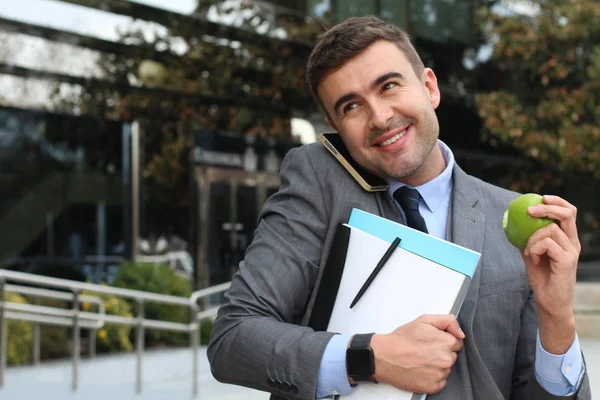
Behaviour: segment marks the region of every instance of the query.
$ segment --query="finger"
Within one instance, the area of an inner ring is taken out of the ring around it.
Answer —
[[[555,241],[564,251],[568,252],[577,253],[577,251],[575,247],[568,237],[566,233],[562,230],[556,224],[552,224],[538,230],[529,238],[525,252],[528,256],[530,252],[528,250],[539,242],[547,238]]]
[[[565,227],[561,222],[561,227],[567,230],[567,235],[572,239],[577,237],[577,228],[576,224],[577,218],[577,207],[565,200],[557,196],[546,195],[541,199],[545,202],[543,203],[548,206],[558,207],[563,210],[570,210],[569,216],[573,217],[572,221],[572,225]],[[548,215],[547,217],[557,220],[562,222],[558,216],[552,216]],[[545,215],[541,214],[539,215],[534,215],[537,217],[542,217]],[[544,205],[540,206],[544,207]]]
[[[571,209],[576,218],[577,212],[577,208],[572,204],[558,196],[552,195],[545,195],[544,194],[543,199],[544,204],[550,205],[554,205],[562,207]]]
[[[558,263],[565,260],[565,258],[569,254],[563,250],[555,241],[550,238],[545,238],[539,241],[530,248],[529,251],[535,264],[537,265],[541,259],[542,256],[546,255],[553,261]]]
[[[458,339],[464,339],[465,336],[464,333],[460,327],[457,320],[455,316],[451,314],[447,315],[425,315],[421,317],[422,321],[431,325],[435,327],[440,330],[445,331],[449,333]]]
[[[566,207],[555,205],[540,204],[535,206],[528,207],[528,214],[534,218],[548,218],[556,221],[565,232],[571,241],[574,243],[578,240],[578,236],[576,224],[576,211],[575,207],[570,205]]]
[[[454,340],[452,344],[451,350],[455,355],[458,351],[462,350],[464,345],[463,340],[455,339],[457,338],[453,337]]]
[[[452,352],[451,355],[452,360],[452,364],[453,366],[456,362],[458,357],[458,353],[456,352]]]
[[[539,205],[529,206],[527,210],[530,216],[537,218],[544,217],[559,221],[566,221],[570,219],[573,219],[574,215],[571,209],[554,205],[538,204]]]
[[[447,380],[445,379],[438,383],[436,392],[432,393],[433,394],[434,394],[441,391],[443,389],[444,389],[447,384]]]

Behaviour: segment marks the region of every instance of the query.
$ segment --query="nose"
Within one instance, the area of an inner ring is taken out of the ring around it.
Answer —
[[[370,128],[372,129],[384,131],[388,127],[389,123],[394,117],[394,113],[391,105],[387,104],[383,101],[373,100],[369,106],[370,110]]]

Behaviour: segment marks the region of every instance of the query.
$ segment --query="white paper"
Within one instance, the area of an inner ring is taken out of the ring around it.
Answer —
[[[398,247],[371,285],[353,309],[348,308],[358,292],[390,245],[390,243],[352,227],[350,235],[344,270],[327,331],[348,334],[376,332],[377,333],[388,333],[424,314],[448,314],[452,309],[466,277],[460,273]],[[405,392],[386,384],[362,383],[344,398],[352,399],[380,399],[411,400],[413,393]]]

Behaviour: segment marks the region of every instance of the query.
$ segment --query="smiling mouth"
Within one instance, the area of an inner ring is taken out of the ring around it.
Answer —
[[[395,142],[400,139],[407,133],[408,127],[406,129],[389,139],[382,142],[378,144],[380,147],[384,147],[389,145]]]

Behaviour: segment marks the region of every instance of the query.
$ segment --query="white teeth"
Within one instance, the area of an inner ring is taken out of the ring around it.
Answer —
[[[380,143],[379,146],[383,146],[381,147],[387,146],[393,143],[403,137],[406,133],[408,128],[407,128],[401,132],[393,137],[385,141]]]

